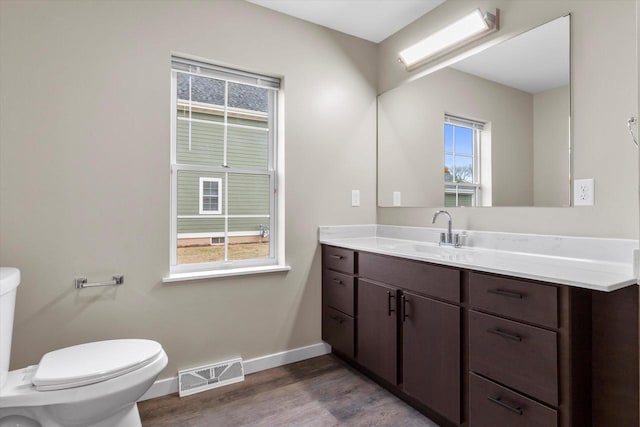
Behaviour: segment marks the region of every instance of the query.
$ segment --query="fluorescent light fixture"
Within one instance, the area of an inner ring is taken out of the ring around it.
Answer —
[[[447,26],[410,47],[400,52],[400,56],[399,60],[409,69],[426,62],[463,45],[498,30],[498,9],[483,15],[480,9],[476,9],[467,15]]]

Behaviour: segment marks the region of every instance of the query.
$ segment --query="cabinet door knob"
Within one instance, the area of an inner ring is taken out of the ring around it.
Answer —
[[[344,258],[343,256],[339,255],[331,255],[332,258],[335,258],[340,260]]]
[[[523,415],[523,413],[522,409],[518,407],[514,407],[502,401],[500,397],[496,397],[488,396],[488,400],[506,409],[519,415]]]
[[[337,284],[341,284],[339,285],[343,284],[343,281],[337,278],[333,278],[332,280]]]
[[[393,309],[392,306],[391,300],[396,298],[394,294],[393,296],[391,291],[387,291],[388,301],[388,316],[391,316],[392,313],[396,311],[394,307]]]
[[[494,329],[487,329],[487,332],[506,338],[514,341],[518,341],[518,342],[522,341],[522,337],[520,335],[508,333],[496,328]]]

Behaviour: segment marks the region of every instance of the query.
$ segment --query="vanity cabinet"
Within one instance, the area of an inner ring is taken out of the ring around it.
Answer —
[[[411,398],[457,424],[461,422],[461,384],[460,380],[461,343],[460,270],[408,260],[363,252],[359,252],[357,256],[356,351],[356,362],[365,369]]]
[[[396,257],[323,245],[322,336],[333,347],[333,351],[443,426],[487,427],[586,427],[602,425],[638,425],[638,289],[634,286],[608,293],[423,262]]]
[[[356,280],[354,275],[355,267],[354,252],[346,249],[324,246],[323,251],[322,296],[322,339],[331,345],[334,350],[349,358],[355,358],[355,292]]]
[[[591,293],[587,290],[471,271],[469,275],[468,292],[468,361],[469,426],[551,426],[591,426]]]
[[[461,421],[460,395],[461,349],[460,330],[461,322],[461,307],[422,296],[409,292],[404,292],[401,299],[402,335],[402,363],[403,375],[402,388],[409,395],[456,423]]]
[[[358,282],[358,290],[357,305],[358,309],[357,362],[376,375],[391,384],[397,385],[398,379],[398,360],[397,355],[398,335],[397,331],[398,319],[397,313],[398,289],[373,282],[360,278]]]

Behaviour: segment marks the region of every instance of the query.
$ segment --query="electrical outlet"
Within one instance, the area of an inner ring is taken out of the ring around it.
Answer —
[[[578,179],[574,181],[574,206],[594,206],[594,179]]]
[[[359,207],[360,205],[360,191],[358,190],[352,190],[352,196],[351,205],[354,207]]]
[[[394,191],[393,194],[393,206],[401,206],[401,192],[399,191]]]

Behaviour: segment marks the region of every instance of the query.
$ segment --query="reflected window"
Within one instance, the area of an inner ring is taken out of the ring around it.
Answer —
[[[444,122],[444,163],[445,207],[451,207],[466,206],[470,207],[477,206],[480,194],[480,157],[481,135],[484,127],[483,123],[463,118],[446,115]]]

